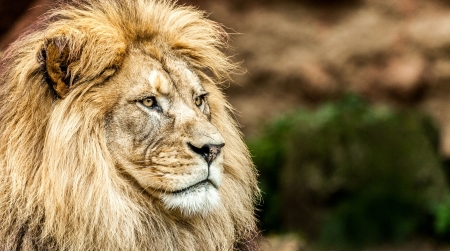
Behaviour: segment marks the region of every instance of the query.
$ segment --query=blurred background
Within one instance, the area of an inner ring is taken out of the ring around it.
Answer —
[[[241,61],[246,73],[234,77],[235,81],[224,90],[237,112],[236,118],[240,123],[260,175],[259,179],[262,196],[258,212],[265,250],[295,251],[304,250],[400,250],[450,250],[450,0],[444,0],[215,0],[179,0],[183,4],[194,5],[210,13],[210,18],[224,24],[231,35],[229,55],[236,61]],[[4,50],[22,31],[48,9],[53,0],[0,0],[0,51]]]

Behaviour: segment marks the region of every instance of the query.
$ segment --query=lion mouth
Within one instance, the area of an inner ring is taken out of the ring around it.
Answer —
[[[194,189],[211,185],[214,187],[217,187],[208,179],[206,179],[199,182],[185,188],[178,190],[170,192],[170,193],[174,194],[178,194]]]

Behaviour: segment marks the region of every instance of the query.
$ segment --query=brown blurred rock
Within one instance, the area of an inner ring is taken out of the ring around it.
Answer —
[[[387,244],[379,246],[367,248],[363,248],[360,250],[367,251],[450,251],[450,247],[446,244],[439,244],[432,240],[419,238],[403,243],[391,244]],[[312,247],[308,245],[302,239],[297,236],[293,234],[287,234],[285,235],[270,236],[266,239],[268,243],[263,243],[263,251],[300,251],[317,250]],[[338,250],[332,249],[326,249],[332,251],[336,251]]]
[[[311,250],[306,248],[306,243],[294,234],[286,234],[288,235],[270,236],[267,238],[268,244],[264,245],[263,246],[263,251],[304,251]]]
[[[425,60],[421,56],[415,55],[405,55],[398,57],[390,58],[387,63],[386,67],[381,75],[384,78],[379,80],[381,87],[398,95],[401,97],[413,97],[416,92],[421,90],[423,86],[422,81],[423,74],[426,64]]]
[[[431,240],[421,239],[416,239],[418,240],[411,241],[406,243],[394,245],[385,245],[377,247],[363,249],[363,251],[450,251],[450,247],[448,245],[444,244],[445,245],[440,245],[435,243]]]

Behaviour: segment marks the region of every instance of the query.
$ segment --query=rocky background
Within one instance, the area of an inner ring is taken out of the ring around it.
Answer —
[[[450,0],[260,0],[218,0],[214,1],[198,0],[180,0],[179,3],[197,6],[210,14],[210,18],[224,24],[231,35],[229,55],[236,61],[242,62],[241,66],[245,73],[233,76],[235,80],[225,91],[237,112],[237,117],[247,138],[257,135],[264,124],[279,114],[301,106],[313,110],[325,102],[339,99],[349,93],[358,94],[371,103],[387,105],[402,109],[410,109],[423,111],[432,117],[440,132],[439,151],[443,158],[450,158]],[[0,53],[29,25],[50,8],[53,0],[15,0],[13,4],[8,0],[0,0]],[[311,250],[295,234],[279,237],[269,237],[273,250]],[[447,246],[436,245],[434,241],[418,240],[398,246],[383,246],[375,250],[450,250]]]

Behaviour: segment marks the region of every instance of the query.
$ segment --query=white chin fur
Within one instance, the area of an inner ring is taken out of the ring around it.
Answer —
[[[211,164],[208,178],[210,182],[205,183],[182,192],[176,193],[166,193],[161,196],[161,199],[165,207],[171,210],[178,210],[186,216],[190,216],[199,214],[206,215],[219,205],[221,200],[218,190],[222,182],[223,174],[223,154],[220,154],[218,158]]]
[[[220,196],[217,189],[209,183],[196,187],[183,192],[177,193],[168,193],[163,195],[161,199],[166,208],[173,210],[173,209],[177,209],[181,211],[184,215],[189,216],[199,214],[205,215],[214,209],[220,202]]]

